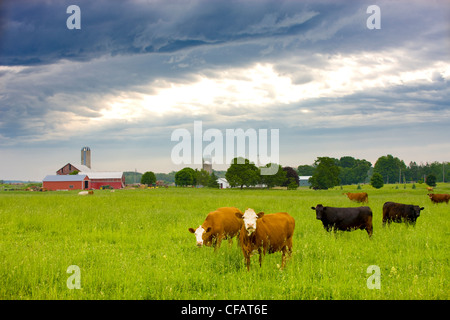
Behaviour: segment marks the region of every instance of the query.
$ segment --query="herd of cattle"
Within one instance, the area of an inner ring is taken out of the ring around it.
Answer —
[[[202,225],[195,229],[189,228],[188,230],[195,235],[197,247],[211,246],[216,249],[220,247],[222,240],[226,239],[231,243],[233,237],[237,237],[238,243],[242,250],[248,271],[250,267],[250,257],[256,251],[259,255],[259,263],[261,267],[262,255],[278,252],[282,252],[282,261],[281,268],[285,267],[286,259],[292,252],[292,241],[295,225],[295,219],[286,212],[267,214],[263,212],[256,213],[253,209],[249,208],[243,213],[237,208],[233,207],[222,207],[208,214]],[[316,213],[316,219],[321,220],[326,231],[335,230],[348,231],[357,229],[366,230],[370,238],[373,232],[372,219],[372,212],[369,206],[344,208],[323,206],[319,204],[315,207],[311,207]],[[404,222],[414,225],[424,207],[390,202],[386,202],[383,206],[383,226],[392,222]],[[349,199],[358,202],[368,203],[368,195],[364,192],[359,193],[346,193]],[[449,202],[450,194],[427,194],[433,203]]]

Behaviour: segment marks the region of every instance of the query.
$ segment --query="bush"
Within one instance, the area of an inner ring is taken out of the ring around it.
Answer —
[[[155,174],[151,171],[146,171],[141,177],[141,184],[151,185],[155,183],[156,182],[156,178]]]
[[[437,179],[435,175],[433,174],[429,174],[426,178],[426,184],[431,187],[435,187],[436,185],[436,181]]]
[[[291,177],[287,180],[289,180],[289,184],[287,185],[287,189],[290,190],[296,190],[298,186],[295,180],[295,178]]]
[[[370,184],[373,185],[371,186],[377,189],[382,188],[384,185],[383,179],[382,175],[378,173],[375,173],[372,175],[371,182]]]

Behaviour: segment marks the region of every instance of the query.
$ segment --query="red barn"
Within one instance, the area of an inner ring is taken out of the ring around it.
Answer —
[[[91,188],[91,183],[89,177],[84,174],[82,175],[47,175],[43,180],[43,188],[50,190],[86,190]]]
[[[103,186],[109,186],[115,189],[121,189],[125,187],[125,177],[123,172],[98,172],[93,171],[89,172],[80,172],[79,174],[89,175],[90,181],[90,188],[95,189],[99,189]]]

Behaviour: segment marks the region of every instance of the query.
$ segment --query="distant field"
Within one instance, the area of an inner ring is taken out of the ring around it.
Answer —
[[[301,189],[293,191],[281,190],[221,190],[182,188],[136,190],[96,191],[93,196],[78,196],[76,192],[0,192],[0,299],[449,299],[449,266],[450,204],[433,205],[427,196],[425,185],[416,184],[417,188],[389,185],[377,190],[369,186],[361,186],[369,195],[369,204],[374,214],[374,235],[370,241],[365,231],[342,232],[335,234],[326,232],[310,207],[320,203],[331,206],[358,206],[341,193],[348,191],[357,191],[355,185],[324,191]],[[281,253],[267,255],[260,269],[257,255],[253,257],[250,272],[246,271],[242,253],[234,241],[231,247],[225,242],[217,252],[210,248],[196,248],[194,236],[187,231],[189,227],[196,227],[202,223],[207,213],[221,206],[235,206],[243,210],[249,207],[268,213],[283,211],[290,213],[296,220],[292,258],[283,271],[277,267],[281,262]],[[382,228],[382,205],[386,200],[425,206],[414,228],[394,223],[389,227]],[[379,266],[381,273],[381,289],[368,289],[366,283],[370,275],[366,271],[371,264]],[[73,264],[80,268],[81,289],[67,289],[67,280],[71,275],[65,271]],[[450,193],[450,184],[439,184],[435,193]]]

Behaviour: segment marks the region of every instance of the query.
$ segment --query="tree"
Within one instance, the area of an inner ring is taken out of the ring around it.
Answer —
[[[155,183],[156,182],[156,178],[155,174],[151,171],[146,171],[141,177],[141,184],[151,185]]]
[[[297,172],[299,176],[312,176],[314,172],[315,168],[313,166],[309,165],[299,165],[297,169]]]
[[[374,166],[374,173],[378,173],[382,175],[384,181],[389,182],[387,181],[394,182],[399,181],[400,170],[404,171],[406,170],[406,166],[404,162],[398,158],[391,155],[386,155],[388,156],[383,156],[379,157]]]
[[[340,183],[339,177],[340,169],[336,164],[337,160],[333,158],[327,157],[318,157],[314,164],[316,168],[313,175],[309,180],[310,184],[311,184],[310,188],[317,189],[326,189],[334,187]]]
[[[195,171],[191,168],[187,167],[182,169],[175,174],[175,182],[176,184],[181,186],[194,185],[195,181],[194,177],[195,175]]]
[[[383,184],[383,179],[382,175],[378,173],[374,173],[372,176],[370,184],[372,185],[372,187],[379,189],[379,188],[383,187],[384,183]]]
[[[267,185],[268,188],[271,188],[275,186],[281,186],[285,183],[286,177],[286,171],[280,166],[282,165],[278,165],[278,170],[276,174],[272,175],[261,175],[261,183]],[[271,164],[269,163],[264,167],[277,166],[277,164]]]
[[[242,189],[244,185],[249,186],[257,185],[260,181],[260,170],[252,163],[248,159],[240,158],[234,158],[231,163],[231,164],[226,173],[225,176],[231,187],[235,187],[238,186]]]
[[[219,188],[219,182],[218,184],[217,179],[218,179],[214,172],[212,172],[209,178],[208,187],[213,188]]]
[[[299,177],[297,171],[291,167],[287,166],[288,167],[283,167],[283,169],[286,173],[286,178],[284,183],[283,186],[287,186],[292,183],[292,180],[290,179],[293,179],[297,186],[298,188],[299,184]]]
[[[437,179],[435,175],[433,174],[429,174],[426,178],[426,184],[431,187],[435,187],[436,185],[436,181]]]
[[[287,189],[290,190],[295,190],[297,189],[299,185],[298,185],[293,177],[289,177],[291,178],[287,179],[289,183],[288,182]]]
[[[341,184],[345,185],[363,183],[368,177],[368,172],[371,167],[371,163],[364,159],[356,159],[350,156],[345,156],[340,158],[338,164],[340,168],[341,166],[340,176],[339,176]]]
[[[209,182],[210,177],[209,173],[205,170],[204,169],[198,170],[196,168],[195,172],[196,184],[198,185],[207,186]]]

